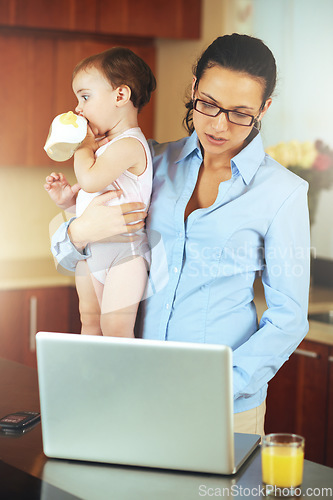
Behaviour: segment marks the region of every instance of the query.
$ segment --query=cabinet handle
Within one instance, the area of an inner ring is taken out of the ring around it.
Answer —
[[[333,363],[333,356],[329,356],[328,359],[328,361]]]
[[[318,359],[320,358],[320,354],[316,352],[312,351],[308,351],[303,349],[298,348],[295,350],[295,354],[296,354],[310,358],[314,359]]]
[[[35,296],[31,296],[30,299],[30,328],[29,341],[29,345],[30,351],[35,352],[36,348],[36,341],[35,337],[37,332],[37,297]]]

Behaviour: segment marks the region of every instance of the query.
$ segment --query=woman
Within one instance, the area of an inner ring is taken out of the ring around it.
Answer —
[[[276,80],[275,60],[271,52],[260,40],[244,35],[233,34],[217,38],[202,55],[194,70],[191,98],[187,105],[186,125],[191,135],[177,142],[151,145],[154,165],[153,195],[146,225],[152,249],[149,296],[143,304],[142,334],[144,338],[227,344],[233,349],[235,431],[263,434],[267,383],[295,349],[308,331],[307,315],[309,276],[309,231],[307,201],[307,183],[290,172],[265,154],[260,137],[259,126],[271,103]],[[70,243],[69,239],[81,249],[90,241],[101,238],[107,224],[103,213],[100,230],[91,227],[90,211],[106,210],[114,222],[112,234],[125,231],[125,226],[136,218],[127,212],[124,221],[110,208],[95,204],[69,226],[69,238],[64,225],[54,237],[54,247],[60,263],[70,269],[82,255]],[[254,301],[253,282],[260,274],[268,307],[258,324]],[[138,209],[134,206],[123,206],[123,212]],[[139,222],[135,229],[143,225]]]

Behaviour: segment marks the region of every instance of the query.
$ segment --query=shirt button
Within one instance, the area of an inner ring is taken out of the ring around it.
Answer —
[[[175,274],[176,273],[178,272],[178,268],[176,267],[175,266],[173,270]]]
[[[181,232],[179,232],[178,235],[179,238],[182,238],[183,237],[183,233]]]
[[[165,307],[167,310],[169,309],[170,305],[168,302]]]

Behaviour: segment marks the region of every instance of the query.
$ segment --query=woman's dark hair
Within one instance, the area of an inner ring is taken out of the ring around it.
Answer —
[[[274,57],[269,48],[259,39],[246,35],[235,34],[218,37],[203,53],[193,68],[193,74],[196,78],[196,88],[206,69],[217,66],[247,74],[259,80],[263,86],[263,105],[272,94],[275,88],[276,82],[276,65]],[[184,119],[184,126],[190,134],[194,131],[193,120],[193,101],[191,98],[185,105],[188,110]]]
[[[140,112],[143,106],[149,102],[152,93],[156,88],[156,80],[149,66],[141,58],[128,48],[122,47],[113,47],[103,52],[86,58],[79,63],[74,69],[72,78],[74,79],[78,72],[86,69],[90,67],[94,67],[100,70],[113,88],[116,88],[122,85],[127,85],[131,90],[131,100],[133,104]]]

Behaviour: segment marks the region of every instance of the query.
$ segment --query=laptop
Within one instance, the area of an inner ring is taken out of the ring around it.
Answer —
[[[232,350],[227,346],[151,340],[93,336],[47,332],[38,332],[36,338],[43,447],[46,457],[55,458],[220,474],[234,474],[256,448],[260,440],[260,435],[233,434]]]

